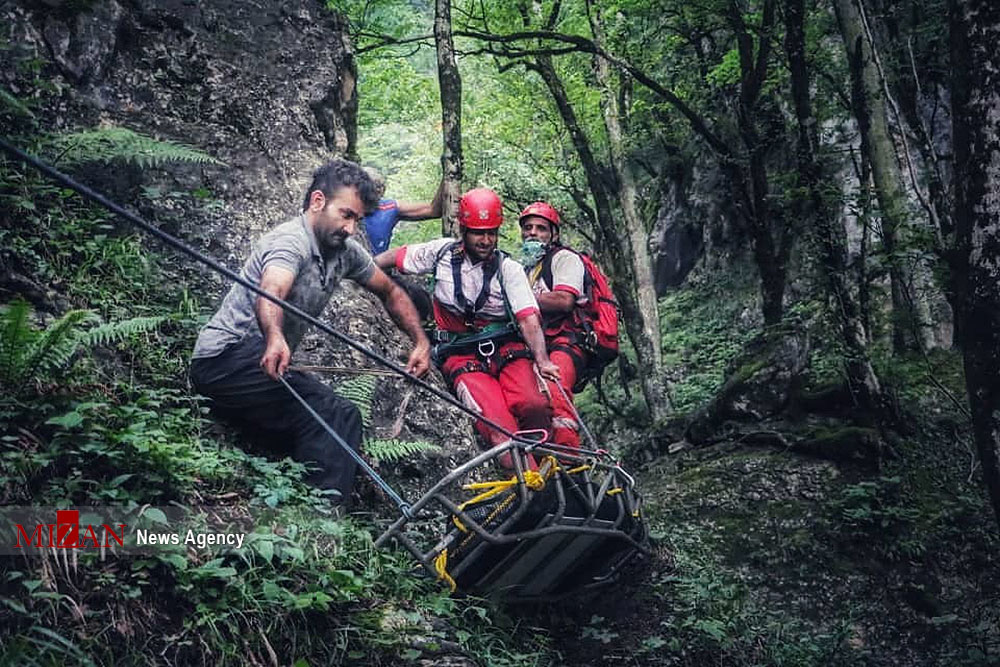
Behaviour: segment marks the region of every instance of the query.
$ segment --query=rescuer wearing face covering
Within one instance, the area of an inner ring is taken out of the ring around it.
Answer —
[[[574,317],[577,307],[586,301],[584,286],[585,266],[579,255],[561,244],[559,231],[560,219],[558,212],[546,202],[535,202],[520,212],[519,223],[523,242],[520,258],[541,311],[547,348],[552,362],[559,367],[562,392],[552,386],[550,393],[553,411],[553,442],[575,448],[580,447],[579,424],[574,410],[569,401],[573,398],[572,389],[586,363],[587,355],[581,344],[582,339],[579,318]]]

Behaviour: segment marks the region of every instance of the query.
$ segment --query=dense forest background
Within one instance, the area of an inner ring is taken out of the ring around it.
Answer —
[[[577,399],[587,425],[637,474],[654,550],[612,589],[587,598],[525,607],[448,594],[440,582],[417,576],[405,554],[371,544],[394,512],[374,487],[362,484],[357,514],[336,521],[323,498],[301,484],[301,466],[233,446],[237,436],[210,419],[184,378],[193,338],[227,285],[7,154],[0,162],[0,504],[172,506],[196,518],[221,505],[239,516],[275,510],[284,529],[256,529],[247,550],[208,556],[183,549],[139,558],[0,556],[0,664],[297,664],[1000,665],[1000,574],[997,557],[1000,510],[1000,210],[996,198],[1000,144],[1000,9],[985,1],[873,0],[430,2],[393,0],[148,2],[144,0],[0,2],[0,125],[4,140],[41,157],[231,267],[239,266],[253,238],[294,211],[311,168],[337,154],[380,168],[397,200],[430,199],[444,176],[449,194],[482,184],[502,194],[509,222],[529,201],[547,199],[564,214],[564,239],[593,253],[613,281],[628,339],[621,359]],[[366,416],[366,454],[393,483],[412,494],[474,451],[468,421],[390,378],[346,373],[331,380]],[[368,296],[348,285],[324,315],[332,325],[391,357],[406,345]],[[314,334],[298,353],[303,361],[364,368],[367,360]],[[453,230],[446,219],[400,225],[394,242],[423,241]],[[500,245],[516,248],[518,232],[508,221]]]

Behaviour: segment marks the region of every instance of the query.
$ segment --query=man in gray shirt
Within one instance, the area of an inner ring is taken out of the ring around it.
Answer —
[[[277,379],[281,376],[356,450],[361,444],[361,417],[356,407],[314,378],[296,371],[287,371],[292,353],[306,331],[307,323],[293,315],[286,316],[282,308],[237,284],[231,288],[218,310],[199,334],[192,357],[191,378],[196,391],[212,399],[214,411],[253,434],[271,441],[279,451],[315,468],[306,480],[348,502],[357,465]],[[242,276],[265,291],[292,304],[313,316],[320,315],[341,278],[352,279],[378,295],[394,321],[415,343],[405,368],[418,377],[428,371],[430,346],[410,298],[375,265],[369,253],[352,237],[363,215],[378,205],[374,184],[357,164],[337,159],[316,170],[305,197],[302,214],[270,231],[260,240],[242,269]]]

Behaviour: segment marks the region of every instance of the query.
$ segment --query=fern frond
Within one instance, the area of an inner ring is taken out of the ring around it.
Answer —
[[[106,346],[126,339],[133,335],[150,331],[156,329],[167,318],[161,317],[136,317],[121,321],[102,324],[87,331],[80,336],[80,344],[89,347],[100,345]]]
[[[118,159],[145,168],[160,166],[168,162],[185,162],[203,164],[223,164],[222,162],[202,151],[176,143],[154,139],[125,128],[115,127],[105,127],[59,135],[51,139],[51,149],[56,153],[58,162],[66,167],[89,162],[109,163]]]
[[[23,370],[23,378],[27,379],[37,374],[44,374],[67,365],[79,346],[82,325],[97,320],[97,316],[90,310],[71,310],[47,327],[32,347]]]
[[[0,106],[9,109],[22,116],[29,118],[34,118],[34,115],[31,111],[20,99],[5,88],[0,88]]]
[[[149,331],[159,326],[167,318],[161,317],[138,317],[116,322],[102,324],[96,314],[88,310],[70,310],[41,331],[34,328],[30,321],[30,306],[22,298],[0,310],[0,382],[15,395],[33,378],[53,373],[69,365],[75,352],[81,347],[90,347],[118,342],[132,335]],[[87,326],[94,323],[98,325],[87,330]]]
[[[366,440],[363,447],[366,456],[385,462],[391,462],[412,456],[419,453],[440,452],[440,447],[431,443],[423,441],[402,441],[394,439],[384,440],[378,439]]]
[[[7,306],[0,314],[0,372],[0,378],[9,386],[13,386],[14,382],[25,359],[25,354],[29,347],[39,335],[29,324],[30,307],[26,300],[20,298]]]
[[[355,404],[358,408],[361,414],[364,425],[367,429],[371,425],[372,413],[377,377],[370,375],[359,375],[338,385],[334,390],[337,394]]]

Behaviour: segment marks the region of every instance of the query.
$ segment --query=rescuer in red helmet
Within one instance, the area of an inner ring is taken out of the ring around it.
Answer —
[[[575,448],[580,446],[579,425],[575,411],[569,401],[573,398],[572,389],[587,361],[587,353],[581,344],[583,338],[579,318],[574,317],[575,309],[585,301],[585,266],[579,255],[561,244],[559,231],[560,219],[558,212],[548,203],[539,201],[529,205],[520,213],[519,222],[523,242],[521,259],[542,314],[543,329],[550,358],[560,369],[562,392],[552,386],[550,393],[553,411],[553,442]]]
[[[550,359],[546,351],[538,306],[521,265],[497,250],[498,234],[503,215],[501,199],[488,188],[477,188],[464,193],[459,203],[460,242],[448,238],[386,250],[374,259],[383,270],[394,267],[404,274],[434,274],[433,309],[438,330],[435,360],[452,389],[464,404],[511,432],[550,427],[552,414],[548,400],[543,393],[544,380],[559,381],[559,369]],[[477,429],[491,446],[504,445],[509,437],[478,422]]]

